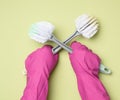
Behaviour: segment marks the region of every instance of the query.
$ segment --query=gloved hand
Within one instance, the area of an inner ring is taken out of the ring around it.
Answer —
[[[70,54],[69,55],[72,66],[74,71],[76,75],[78,87],[79,92],[81,96],[82,100],[110,100],[110,98],[106,90],[103,85],[99,79],[98,72],[99,72],[99,68],[101,61],[99,57],[89,49],[85,46],[81,44],[78,42],[74,42],[71,45],[72,50],[73,48],[73,52]]]
[[[43,47],[38,49],[29,55],[26,60],[25,63],[26,68],[27,72],[27,80],[26,87],[24,91],[23,96],[22,95],[21,100],[47,100],[48,86],[48,79],[50,74],[54,68],[57,63],[58,59],[58,54],[54,55],[53,55],[52,51],[52,47],[50,46],[45,46]]]

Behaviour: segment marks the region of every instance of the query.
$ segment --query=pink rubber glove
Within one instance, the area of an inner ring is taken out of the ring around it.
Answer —
[[[99,68],[101,61],[99,57],[85,46],[77,42],[73,42],[71,45],[72,50],[73,48],[73,53],[71,54],[69,54],[70,60],[74,71],[76,75],[78,87],[79,92],[81,96],[82,100],[110,100],[110,98],[106,90],[99,79],[98,72],[99,74]]]
[[[57,63],[58,59],[58,55],[53,55],[51,48],[53,47],[49,46],[45,46],[43,47],[38,49],[29,55],[26,60],[25,63],[26,68],[27,72],[27,82],[26,87],[24,91],[23,96],[22,95],[21,100],[47,100],[48,88],[48,79],[50,74],[54,68]]]

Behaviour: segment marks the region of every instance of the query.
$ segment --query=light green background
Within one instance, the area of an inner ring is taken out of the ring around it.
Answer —
[[[43,45],[31,40],[28,36],[28,32],[31,25],[36,22],[44,20],[50,21],[52,23],[56,26],[54,33],[61,41],[65,40],[67,37],[75,31],[75,25],[74,20],[80,15],[85,13],[90,15],[94,15],[98,20],[100,25],[100,29],[96,36],[89,40],[82,37],[78,37],[74,39],[86,45],[90,48],[100,56],[104,64],[110,68],[114,73],[111,75],[106,75],[100,74],[100,78],[105,86],[112,100],[120,100],[120,0],[0,0],[0,100],[19,100],[22,95],[23,90],[25,86],[26,77],[22,75],[22,71],[24,67],[24,61],[28,54],[37,48],[41,47]],[[81,100],[77,89],[76,78],[69,61],[68,55],[66,51],[61,51],[58,65],[55,70],[52,74],[49,81],[49,91],[48,100]],[[54,43],[48,42],[47,44],[55,45]]]

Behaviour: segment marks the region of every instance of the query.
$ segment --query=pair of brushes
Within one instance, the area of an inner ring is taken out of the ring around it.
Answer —
[[[54,42],[60,46],[61,47],[68,51],[70,53],[72,53],[72,49],[65,44],[60,42],[57,38],[56,40],[56,37],[52,34],[54,29],[54,25],[53,25],[50,23],[46,21],[41,21],[43,22],[40,22],[33,24],[29,33],[29,35],[31,38],[32,39],[40,43],[44,43],[48,41],[49,40]]]
[[[72,49],[70,47],[66,46],[67,43],[75,37],[81,35],[86,38],[90,38],[94,36],[97,33],[98,29],[98,24],[96,18],[93,17],[85,14],[85,15],[80,16],[76,19],[75,24],[76,22],[76,30],[74,34],[70,36],[67,40],[62,43],[56,39],[52,33],[54,29],[54,27],[51,23],[47,22],[39,22],[35,24],[34,23],[31,29],[30,34],[29,34],[32,39],[38,42],[43,43],[49,40],[50,40],[57,43],[59,46],[56,47],[52,49],[53,54],[56,54],[61,48],[61,47],[68,51],[70,53],[72,53]],[[100,72],[108,74],[112,73],[111,72],[109,69],[102,64],[100,66]]]

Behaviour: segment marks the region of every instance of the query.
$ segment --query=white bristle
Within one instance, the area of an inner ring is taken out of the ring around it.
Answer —
[[[40,36],[37,34],[29,34],[30,38],[40,43],[44,43],[47,42],[48,39],[45,38]]]
[[[97,22],[95,18],[91,18],[90,20],[86,20],[88,21],[83,25],[80,27],[79,32],[83,31],[84,30],[90,26],[92,25],[94,26]],[[94,23],[95,24],[93,24],[93,23]]]
[[[98,29],[98,25],[96,20],[97,19],[91,16],[85,15],[81,15],[83,16],[79,16],[76,20],[75,22],[77,31],[78,31],[80,35],[81,33],[83,37],[84,36],[86,38],[90,38],[95,35]]]
[[[31,30],[30,29],[29,35],[31,38],[32,39],[38,42],[43,43],[49,40],[51,36],[54,29],[54,26],[50,23],[46,21],[40,21],[42,22],[38,22],[32,25]]]
[[[78,31],[83,25],[84,21],[86,21],[86,18],[87,20],[89,16],[87,15],[81,15],[83,16],[79,16],[75,21],[76,27]]]
[[[95,24],[97,25],[90,27],[92,28],[88,28],[90,29],[85,32],[84,31],[82,35],[87,38],[90,38],[95,35],[95,30],[97,33],[98,29],[98,24]],[[92,24],[91,23],[91,25],[92,25]]]
[[[92,31],[91,33],[89,33],[89,35],[88,34],[86,38],[90,39],[91,37],[93,37],[96,33],[98,30],[94,30],[94,31]],[[85,36],[84,37],[85,37]]]
[[[94,23],[92,24],[86,28],[82,31],[80,32],[83,34],[87,33],[91,30],[95,30],[98,29],[98,24]]]
[[[98,30],[96,29],[92,29],[82,34],[82,36],[86,37],[87,38],[92,38],[89,36],[94,36],[91,34],[96,34],[94,32]]]

